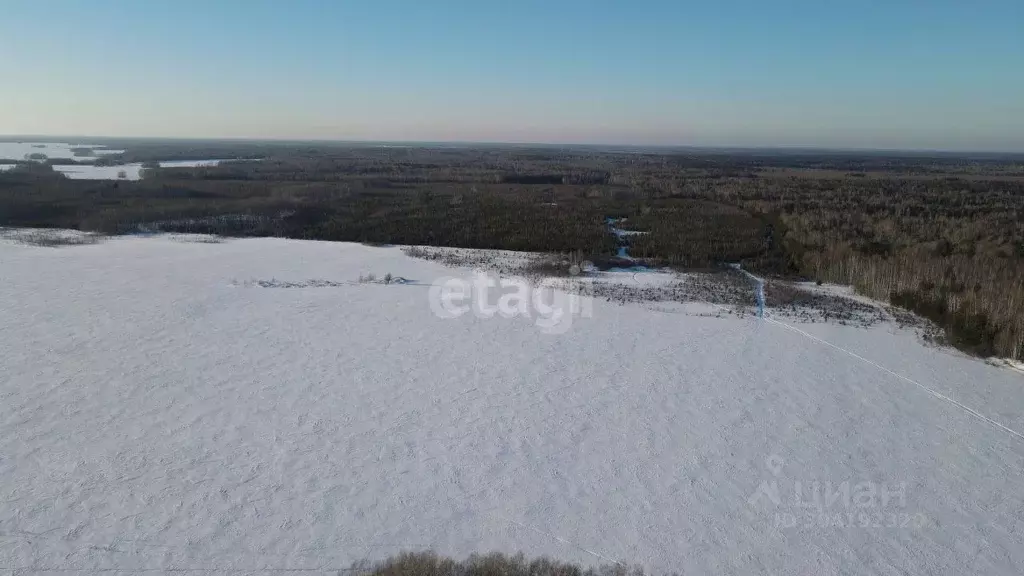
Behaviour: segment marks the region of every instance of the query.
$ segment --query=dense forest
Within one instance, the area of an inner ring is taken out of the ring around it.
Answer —
[[[0,225],[66,227],[116,234],[163,231],[272,236],[348,241],[583,253],[599,262],[614,263],[617,245],[606,229],[605,218],[625,218],[629,228],[647,233],[629,237],[629,254],[650,264],[692,269],[738,262],[763,274],[852,284],[867,295],[904,307],[939,323],[951,344],[974,354],[1024,358],[1024,157],[1005,155],[830,153],[815,151],[709,151],[678,149],[618,150],[597,147],[457,146],[378,146],[330,143],[136,141],[111,143],[126,153],[103,159],[105,163],[144,162],[142,181],[72,181],[53,171],[48,162],[24,163],[0,174]],[[236,158],[213,168],[156,168],[155,160]]]

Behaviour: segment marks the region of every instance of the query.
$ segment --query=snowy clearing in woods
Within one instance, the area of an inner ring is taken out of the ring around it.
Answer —
[[[304,569],[327,572],[406,550],[430,549],[454,556],[500,549],[593,564],[619,560],[657,571],[710,574],[1024,574],[1024,380],[1019,372],[926,344],[891,322],[858,327],[719,313],[720,306],[593,301],[592,313],[561,334],[544,334],[530,318],[437,317],[427,298],[435,279],[473,272],[407,256],[400,248],[274,239],[205,241],[193,236],[124,237],[61,247],[27,245],[8,233],[0,247],[0,570],[200,569],[208,573]],[[621,283],[668,285],[676,279],[617,273]],[[403,282],[359,282],[390,273]]]

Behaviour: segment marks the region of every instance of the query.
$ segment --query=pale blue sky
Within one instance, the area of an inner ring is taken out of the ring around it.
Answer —
[[[494,141],[762,146],[804,146],[1024,151],[1024,3],[1019,0],[814,0],[622,1],[346,0],[0,0],[0,134]]]

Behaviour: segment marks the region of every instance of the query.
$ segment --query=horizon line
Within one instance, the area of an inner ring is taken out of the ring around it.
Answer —
[[[640,149],[686,149],[712,151],[775,151],[808,152],[940,154],[947,155],[965,154],[980,155],[1024,155],[1024,148],[1015,150],[938,148],[880,148],[803,145],[729,145],[605,143],[554,142],[505,141],[439,140],[390,140],[327,138],[246,137],[180,136],[119,136],[56,134],[0,134],[0,142],[36,140],[42,142],[49,140],[145,140],[273,143],[292,144],[319,143],[385,145],[390,144],[432,146],[440,145],[461,146],[571,147],[575,148],[616,147]]]

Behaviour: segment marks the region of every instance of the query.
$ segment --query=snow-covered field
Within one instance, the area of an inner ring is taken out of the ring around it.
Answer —
[[[424,548],[460,556],[481,550],[523,551],[593,564],[617,560],[689,574],[1022,574],[1024,567],[1024,379],[1019,372],[922,344],[914,334],[885,323],[866,328],[703,314],[699,309],[596,302],[562,334],[545,334],[528,318],[438,317],[429,300],[432,281],[469,272],[406,256],[399,248],[267,239],[196,242],[194,237],[110,238],[98,244],[52,248],[0,242],[0,573],[175,569],[237,574],[302,569],[331,574],[357,560]],[[389,273],[410,280],[404,284],[358,283],[360,275]]]

